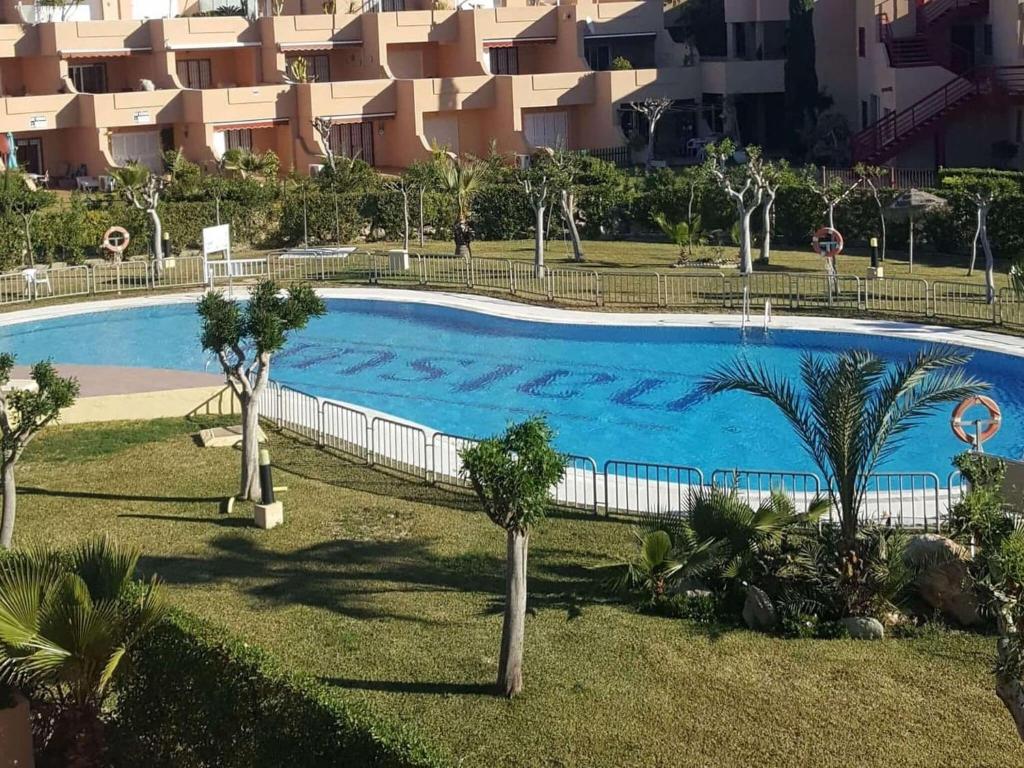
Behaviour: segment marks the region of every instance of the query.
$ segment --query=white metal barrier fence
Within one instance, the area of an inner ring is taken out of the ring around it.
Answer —
[[[30,277],[24,270],[0,275],[0,306],[44,300],[167,289],[222,286],[231,281],[249,282],[268,277],[284,283],[302,281],[473,289],[573,306],[612,306],[650,308],[735,310],[746,294],[754,306],[770,300],[774,309],[823,311],[838,310],[857,313],[941,318],[1024,329],[1024,299],[1008,288],[1002,288],[989,301],[983,284],[903,278],[863,279],[855,276],[781,272],[726,275],[705,270],[672,272],[616,270],[600,271],[569,267],[547,268],[539,278],[530,262],[498,258],[465,258],[450,256],[410,255],[408,270],[382,252],[359,251],[349,254],[315,252],[308,255],[277,253],[261,258],[209,262],[198,256],[167,259],[161,269],[148,260],[41,269]]]
[[[476,443],[476,439],[435,431],[271,382],[259,402],[263,420],[313,441],[317,445],[432,484],[466,487],[470,485],[462,470],[461,450]],[[600,470],[591,457],[567,454],[565,475],[551,490],[552,500],[559,506],[609,514],[681,514],[706,485],[704,473],[696,467],[609,459]],[[877,473],[867,478],[867,492],[860,515],[863,522],[936,531],[942,527],[950,505],[962,496],[964,484],[957,473],[951,474],[943,486],[934,473]],[[707,485],[735,489],[740,497],[755,507],[776,491],[787,495],[799,511],[805,511],[813,500],[827,491],[819,476],[808,472],[733,468],[713,470]],[[830,511],[830,520],[836,520],[836,510]]]

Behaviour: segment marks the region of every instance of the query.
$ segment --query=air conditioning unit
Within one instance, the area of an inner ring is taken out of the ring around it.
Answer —
[[[516,167],[519,169],[524,170],[530,167],[532,159],[530,155],[524,154],[515,154],[516,163]]]
[[[323,164],[310,164],[308,170],[310,178],[316,176],[323,170],[324,166]]]

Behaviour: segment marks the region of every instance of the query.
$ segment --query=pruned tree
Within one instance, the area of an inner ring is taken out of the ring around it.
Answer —
[[[687,255],[692,258],[694,241],[700,237],[701,231],[701,216],[693,214],[697,190],[703,188],[709,179],[707,164],[698,164],[685,169],[680,173],[685,179],[688,191],[687,212],[687,227],[688,231],[687,246]]]
[[[1015,194],[1015,182],[1009,179],[992,176],[970,174],[960,176],[952,175],[943,179],[943,184],[971,202],[975,208],[975,229],[971,245],[971,252],[967,275],[972,275],[975,268],[979,241],[985,258],[985,280],[987,301],[990,305],[995,301],[996,293],[994,270],[994,257],[988,233],[988,218],[991,207],[1001,198]]]
[[[283,295],[274,281],[264,280],[253,287],[247,302],[242,303],[231,300],[218,291],[208,291],[197,305],[201,323],[201,343],[203,348],[217,356],[231,389],[240,402],[242,414],[242,438],[240,498],[255,501],[260,498],[258,484],[258,436],[259,400],[269,381],[272,355],[284,347],[291,332],[305,327],[311,318],[323,315],[326,310],[324,303],[308,285],[293,286]]]
[[[889,176],[889,171],[886,167],[858,164],[853,169],[860,182],[869,189],[878,211],[880,230],[880,259],[884,262],[886,254],[887,241],[886,220],[883,203],[880,192],[882,180]]]
[[[17,503],[15,468],[25,449],[41,430],[58,419],[61,412],[73,404],[79,393],[79,384],[75,378],[60,377],[50,361],[37,362],[32,368],[30,376],[34,386],[9,388],[15,357],[9,353],[1,353],[0,358],[0,442],[2,449],[0,465],[3,487],[2,517],[0,517],[0,548],[9,549],[12,545]]]
[[[336,169],[336,156],[333,150],[332,137],[334,131],[335,123],[333,119],[328,117],[314,117],[311,122],[322,151],[326,166],[332,169]]]
[[[726,139],[718,144],[707,144],[705,166],[708,172],[718,183],[734,203],[738,218],[740,257],[740,273],[749,275],[753,270],[750,221],[752,213],[761,205],[763,191],[751,169],[761,162],[760,151],[755,148],[748,148],[748,162],[742,166],[730,167],[727,162],[734,155],[735,147],[730,140]]]
[[[408,254],[409,248],[410,224],[409,197],[410,195],[410,184],[405,175],[394,177],[390,177],[385,183],[385,188],[401,195],[403,207],[403,250]]]
[[[434,149],[434,159],[441,188],[448,196],[452,204],[453,236],[455,247],[455,255],[465,257],[471,256],[472,231],[471,227],[472,205],[474,197],[481,183],[480,164],[475,158],[468,156],[460,156],[441,149]]]
[[[539,163],[519,172],[519,184],[524,190],[528,202],[534,213],[535,235],[534,274],[538,279],[543,279],[545,275],[544,253],[545,239],[544,221],[549,195],[549,178],[542,164]]]
[[[162,176],[154,173],[145,165],[132,161],[121,167],[110,168],[109,172],[115,183],[115,189],[119,190],[128,203],[138,209],[146,212],[153,225],[152,246],[154,265],[158,275],[163,274],[164,262],[161,219],[158,210],[160,196],[166,184],[166,179]]]
[[[762,238],[759,262],[763,264],[770,264],[771,237],[774,221],[774,204],[778,192],[789,172],[788,163],[784,160],[777,162],[768,161],[763,159],[759,150],[751,155],[752,148],[748,148],[750,172],[762,192]]]
[[[562,217],[573,247],[573,261],[579,263],[585,261],[585,255],[576,219],[577,215],[577,200],[576,195],[582,160],[579,153],[568,151],[562,146],[551,148],[542,146],[533,161],[542,164],[547,170],[554,193],[558,200]]]
[[[552,447],[553,432],[543,418],[536,417],[509,427],[503,435],[484,440],[461,451],[463,472],[468,478],[490,520],[506,532],[506,590],[497,686],[502,695],[513,697],[523,688],[523,656],[527,599],[527,561],[529,538],[533,525],[545,515],[550,503],[550,490],[564,475],[566,459]]]
[[[861,182],[859,178],[851,182],[844,181],[836,175],[820,179],[812,173],[809,177],[809,186],[822,200],[825,206],[824,214],[827,216],[827,226],[835,230],[834,215],[835,209],[860,186]]]
[[[12,213],[18,216],[22,222],[25,245],[25,263],[29,266],[35,266],[35,250],[32,237],[32,223],[37,213],[55,202],[57,196],[52,192],[38,188],[23,174],[14,170],[8,170],[2,173],[3,181],[3,205]]]
[[[629,103],[632,109],[645,117],[648,125],[648,134],[645,167],[650,168],[654,158],[655,133],[657,124],[666,113],[672,109],[674,101],[669,98],[660,97],[658,98],[647,98],[642,101]]]

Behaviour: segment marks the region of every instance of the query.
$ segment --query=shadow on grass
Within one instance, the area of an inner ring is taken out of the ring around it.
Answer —
[[[486,554],[465,557],[440,557],[429,549],[429,542],[408,540],[330,540],[288,552],[265,549],[243,533],[223,533],[209,541],[207,556],[144,556],[139,564],[144,573],[157,573],[167,584],[183,586],[230,582],[247,596],[270,606],[305,605],[356,619],[396,619],[424,625],[447,626],[444,617],[446,602],[461,595],[485,598],[484,614],[501,613],[505,591],[504,558]],[[528,609],[562,611],[568,620],[580,616],[588,604],[603,600],[604,594],[592,572],[561,561],[548,559],[540,546],[531,555]]]
[[[171,515],[144,514],[138,513],[125,513],[117,515],[118,518],[129,519],[152,520],[174,522],[194,523],[229,528],[243,528],[252,527],[253,523],[250,518],[221,515],[205,517],[191,517]]]
[[[347,678],[321,677],[320,682],[324,684],[350,690],[357,690],[434,695],[469,695],[494,696],[498,694],[495,684],[394,681],[360,680]]]
[[[47,496],[62,498],[125,501],[159,502],[174,503],[220,503],[224,497],[153,496],[107,493],[84,491],[65,491],[48,489],[36,487],[18,487],[19,494]]]

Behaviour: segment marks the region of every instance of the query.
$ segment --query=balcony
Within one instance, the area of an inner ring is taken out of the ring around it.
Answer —
[[[494,106],[495,102],[494,78],[487,76],[468,76],[466,77],[426,79],[413,82],[415,106],[418,113],[460,110],[488,109]]]
[[[231,88],[222,88],[202,90],[189,90],[182,93],[183,118],[186,123],[212,126],[248,123],[273,123],[286,121],[295,115],[292,87],[288,85],[262,85],[257,87]]]
[[[558,73],[534,75],[523,75],[512,78],[512,91],[513,103],[516,109],[564,106],[593,103],[595,95],[593,73]]]
[[[41,24],[38,28],[41,55],[67,57],[146,52],[152,51],[149,25],[142,21],[103,21],[99,22],[57,22]]]
[[[784,93],[784,60],[759,61],[755,60],[711,60],[703,59],[700,64],[702,90],[707,93],[721,94],[768,93]]]
[[[789,21],[789,5],[788,0],[725,0],[725,19],[727,23],[742,22]]]
[[[360,119],[392,117],[397,113],[397,89],[395,81],[383,79],[365,81],[306,84],[298,86],[296,90],[297,114],[301,120],[311,120],[315,117],[332,117],[338,119]]]
[[[76,93],[0,98],[0,122],[6,131],[37,131],[76,127],[80,124]]]
[[[248,19],[241,17],[181,17],[155,20],[151,22],[151,32],[154,48],[158,50],[181,51],[240,48],[258,48],[262,45],[261,31],[262,27],[250,23]]]
[[[176,123],[182,120],[184,114],[183,107],[183,92],[175,90],[159,90],[157,91],[96,94],[83,94],[79,96],[79,105],[81,124],[86,127],[107,128],[114,128]]]

